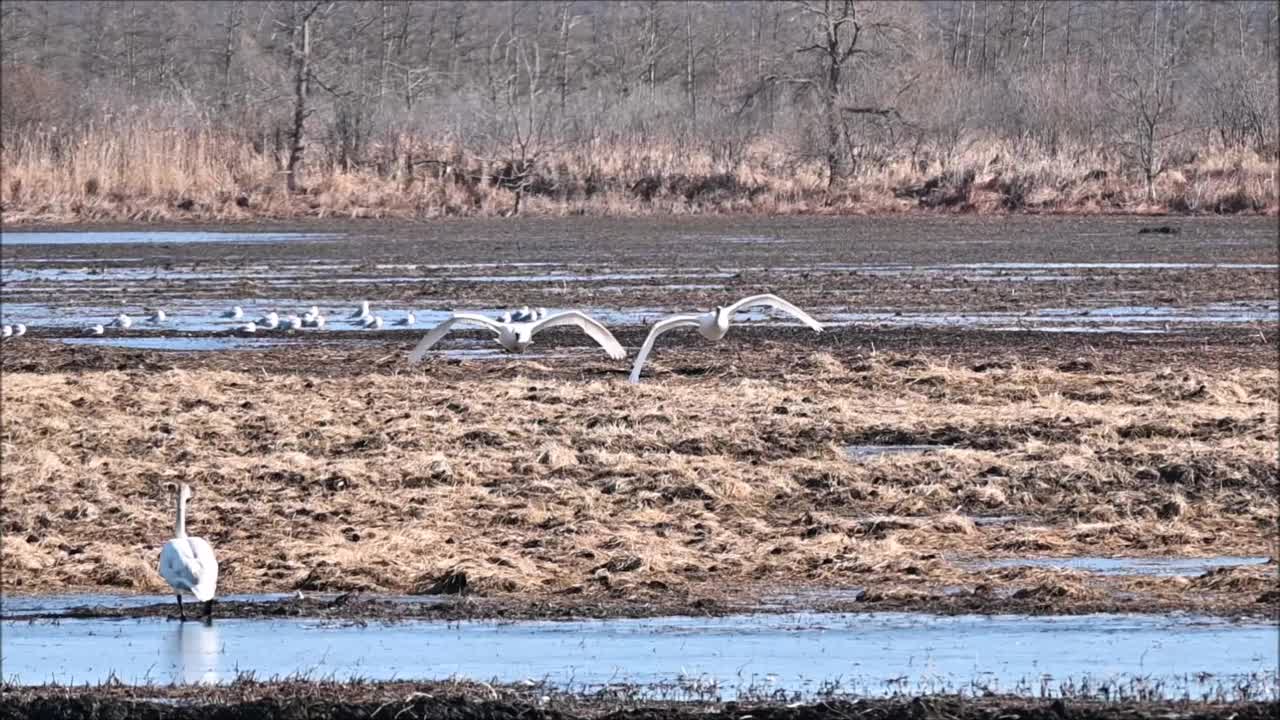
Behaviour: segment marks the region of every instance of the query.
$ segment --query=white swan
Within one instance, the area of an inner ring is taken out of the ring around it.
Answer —
[[[116,317],[112,324],[117,327],[124,329],[129,329],[133,323],[132,318],[124,313],[122,313]]]
[[[27,328],[25,325],[26,324],[18,323],[13,326],[13,337],[20,337],[26,334]]]
[[[160,554],[159,573],[173,589],[177,597],[180,619],[186,619],[181,596],[186,593],[194,596],[197,601],[205,603],[205,617],[211,618],[213,601],[216,591],[218,564],[211,547],[207,541],[198,537],[189,537],[186,532],[186,504],[191,495],[190,487],[184,483],[177,488],[177,501],[175,537],[165,544]]]
[[[792,315],[817,332],[821,332],[822,326],[819,322],[792,304],[772,294],[764,294],[745,298],[727,307],[718,306],[711,312],[698,315],[688,314],[675,315],[664,319],[653,325],[636,359],[629,382],[638,383],[644,363],[652,349],[656,338],[663,333],[676,328],[687,327],[697,328],[701,335],[710,340],[720,340],[725,336],[735,313],[751,307],[767,306],[781,310]]]
[[[350,319],[360,320],[367,316],[371,316],[370,303],[367,301],[362,301],[359,309],[352,313]]]
[[[432,329],[418,344],[409,356],[409,364],[416,364],[424,358],[427,351],[449,332],[456,323],[467,322],[479,324],[496,333],[498,342],[509,352],[524,352],[532,343],[532,336],[547,328],[571,325],[578,327],[605,349],[610,358],[617,360],[625,358],[625,351],[608,329],[592,318],[580,311],[565,311],[534,322],[509,322],[499,321],[476,313],[455,313],[449,318]]]
[[[411,326],[416,324],[416,315],[410,310],[402,319],[398,320],[396,324],[402,326]]]
[[[86,329],[86,334],[97,336],[104,335],[105,330],[104,325],[98,324],[90,327]]]
[[[230,309],[222,313],[222,317],[227,319],[238,320],[242,319],[244,315],[242,307],[238,306],[235,306]]]
[[[148,321],[152,323],[162,323],[166,321],[167,315],[162,309],[156,309],[150,317],[148,317]]]

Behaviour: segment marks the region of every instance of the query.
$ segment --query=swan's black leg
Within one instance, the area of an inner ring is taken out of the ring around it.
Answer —
[[[182,598],[179,593],[176,597],[179,610],[179,616],[181,621],[186,621]]]
[[[207,623],[212,621],[212,616],[214,599],[211,599],[205,603],[205,619]]]

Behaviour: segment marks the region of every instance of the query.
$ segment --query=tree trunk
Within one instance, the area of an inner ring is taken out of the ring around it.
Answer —
[[[305,148],[304,128],[307,115],[307,102],[310,67],[310,31],[311,21],[309,17],[302,21],[300,30],[301,46],[294,45],[296,57],[295,96],[291,141],[287,170],[287,188],[290,193],[298,192],[301,184],[299,177]]]
[[[235,34],[239,27],[241,4],[238,0],[232,3],[228,11],[227,26],[223,59],[223,73],[220,103],[220,108],[224,114],[228,111],[230,104],[231,82],[231,72],[234,58],[235,44]]]
[[[690,116],[691,129],[696,133],[697,121],[697,107],[695,83],[695,58],[694,51],[692,3],[686,0],[686,70],[685,77],[687,100]]]

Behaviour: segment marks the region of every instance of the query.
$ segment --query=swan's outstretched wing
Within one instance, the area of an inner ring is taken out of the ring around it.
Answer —
[[[480,324],[497,333],[501,332],[501,324],[486,316],[473,313],[455,313],[448,319],[442,322],[432,329],[415,347],[408,359],[410,365],[417,364],[422,360],[429,349],[448,333],[455,324],[461,322],[471,322]]]
[[[651,351],[657,337],[666,331],[681,327],[698,327],[700,323],[697,315],[676,315],[664,319],[653,325],[636,359],[630,377],[630,383],[638,383],[643,365]]]
[[[590,337],[602,346],[611,359],[618,360],[625,358],[626,352],[609,330],[593,318],[579,311],[567,311],[549,316],[534,323],[530,329],[531,336],[546,328],[559,326],[572,325],[580,328]]]
[[[728,307],[727,311],[730,315],[750,307],[763,306],[769,306],[787,312],[801,321],[808,326],[816,331],[821,332],[823,327],[819,322],[797,307],[775,295],[769,294],[763,294],[745,298]]]

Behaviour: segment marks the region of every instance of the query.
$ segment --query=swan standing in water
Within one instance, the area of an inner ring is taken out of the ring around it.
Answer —
[[[689,314],[674,315],[657,322],[652,328],[636,359],[630,378],[630,383],[638,383],[642,368],[658,336],[672,329],[686,327],[696,328],[701,335],[710,340],[717,341],[726,336],[735,313],[753,307],[770,307],[781,310],[792,315],[817,332],[822,332],[822,324],[792,304],[772,294],[763,294],[746,298],[726,307],[717,306],[713,311],[699,315]]]
[[[572,325],[580,328],[605,349],[610,358],[617,360],[625,358],[625,351],[608,329],[592,318],[579,311],[566,311],[539,320],[528,322],[512,322],[495,320],[486,316],[474,313],[455,313],[449,318],[432,329],[418,344],[409,356],[409,364],[416,364],[424,358],[427,351],[449,332],[456,323],[466,322],[479,324],[497,334],[497,340],[507,351],[524,353],[532,343],[532,336],[547,328]]]
[[[232,308],[224,312],[221,317],[234,320],[239,320],[243,319],[243,309],[239,306],[235,306]]]
[[[191,496],[190,487],[184,483],[177,487],[176,525],[175,537],[165,544],[160,554],[159,573],[175,591],[181,621],[186,619],[182,598],[183,592],[194,596],[197,601],[205,603],[205,618],[211,619],[218,574],[218,563],[208,542],[201,538],[188,536],[186,532],[186,504]]]

